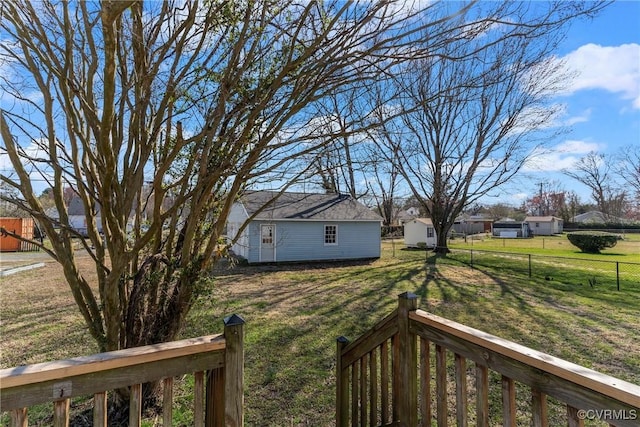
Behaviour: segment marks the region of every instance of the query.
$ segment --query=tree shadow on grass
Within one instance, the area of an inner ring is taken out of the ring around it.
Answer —
[[[505,271],[482,271],[432,255],[427,260],[393,261],[383,265],[365,264],[316,268],[301,268],[301,275],[297,274],[299,266],[273,266],[269,269],[250,269],[250,274],[234,274],[220,278],[222,287],[247,321],[246,361],[247,377],[247,424],[273,425],[290,424],[328,425],[333,423],[336,339],[340,334],[355,339],[397,308],[397,295],[409,289],[420,297],[420,306],[435,314],[560,357],[580,355],[572,361],[578,363],[601,357],[591,344],[595,339],[583,334],[587,328],[576,313],[567,322],[565,292],[560,284],[529,280],[525,275],[510,275]],[[222,303],[208,316],[217,322],[228,313]],[[615,364],[629,366],[617,356]],[[458,279],[449,273],[463,271]]]

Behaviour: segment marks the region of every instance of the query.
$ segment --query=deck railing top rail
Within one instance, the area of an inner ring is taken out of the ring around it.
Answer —
[[[417,310],[409,314],[411,320],[427,325],[434,329],[442,331],[540,370],[572,382],[576,384],[619,400],[640,407],[640,386],[625,381],[527,347],[421,310]]]
[[[223,334],[213,335],[145,346],[114,351],[50,362],[8,368],[0,370],[0,383],[3,390],[10,388],[81,375],[90,374],[111,369],[128,367],[171,359],[179,357],[215,351],[225,350],[225,339]]]
[[[224,333],[138,347],[51,362],[14,367],[0,370],[0,408],[10,414],[11,426],[24,427],[28,425],[28,408],[35,405],[54,402],[53,426],[69,426],[70,402],[72,398],[93,396],[93,426],[109,426],[107,418],[108,407],[107,392],[128,388],[129,406],[129,426],[140,426],[143,402],[142,387],[144,383],[162,382],[162,417],[164,426],[172,426],[174,377],[193,374],[193,409],[194,425],[198,427],[242,426],[244,421],[244,320],[235,314],[224,319]]]
[[[449,415],[454,412],[458,426],[469,426],[471,408],[475,408],[476,426],[502,425],[515,427],[519,416],[530,417],[533,426],[542,427],[564,423],[556,410],[549,412],[547,398],[555,398],[554,404],[566,405],[565,421],[571,427],[584,427],[584,419],[592,415],[612,426],[636,427],[640,411],[640,386],[593,370],[418,309],[416,295],[405,293],[400,295],[398,308],[361,337],[351,343],[344,337],[338,338],[336,368],[336,424],[340,426],[355,425],[383,426],[392,425],[417,426],[420,419],[422,425],[429,425],[436,420],[439,427],[450,425]],[[489,372],[501,376],[501,400],[490,392]],[[529,408],[516,405],[516,383],[530,390],[517,396],[521,404],[530,396]],[[455,408],[447,388],[453,386],[455,390]],[[469,396],[475,395],[475,403],[468,405]],[[471,369],[467,362],[475,363],[475,369]]]

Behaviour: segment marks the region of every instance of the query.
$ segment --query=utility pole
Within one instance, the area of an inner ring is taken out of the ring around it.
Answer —
[[[544,210],[543,203],[544,205],[543,198],[543,182],[539,182],[540,189],[539,192],[539,216],[544,216]]]

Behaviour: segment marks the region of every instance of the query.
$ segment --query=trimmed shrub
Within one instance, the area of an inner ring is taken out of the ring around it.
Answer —
[[[610,248],[615,246],[620,238],[618,235],[610,233],[594,231],[581,231],[577,232],[567,233],[568,241],[585,253],[600,253],[600,251],[606,248]]]

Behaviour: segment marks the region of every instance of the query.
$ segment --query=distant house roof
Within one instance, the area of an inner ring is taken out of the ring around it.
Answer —
[[[84,215],[85,213],[84,204],[83,206],[82,200],[78,197],[74,197],[69,200],[69,202],[67,208],[68,215]]]
[[[85,215],[85,211],[83,202],[81,198],[76,196],[71,198],[69,202],[67,207],[67,211],[68,215],[76,215],[83,216]],[[96,204],[96,211],[99,215],[101,209],[99,204]]]
[[[419,222],[426,225],[431,226],[433,226],[433,223],[431,218],[414,218],[413,221]]]
[[[406,221],[409,220],[413,219],[418,215],[413,212],[417,212],[417,208],[412,208],[405,210],[401,211],[397,214],[398,219]]]
[[[562,219],[554,216],[527,216],[524,221],[531,222],[547,222],[562,221]]]
[[[603,224],[608,223],[622,223],[629,222],[625,219],[609,215],[599,211],[590,211],[585,213],[577,215],[572,218],[572,222],[585,223]]]
[[[463,221],[468,223],[479,222],[494,222],[493,218],[487,217],[481,214],[479,215],[474,215],[462,214],[456,218],[455,222],[459,223]]]
[[[377,214],[367,207],[347,195],[335,194],[313,194],[289,192],[284,192],[278,196],[279,192],[267,191],[248,191],[239,198],[246,210],[248,215],[252,216],[265,205],[267,206],[254,217],[259,220],[279,220],[288,219],[295,220],[358,221],[382,221],[382,217]]]

